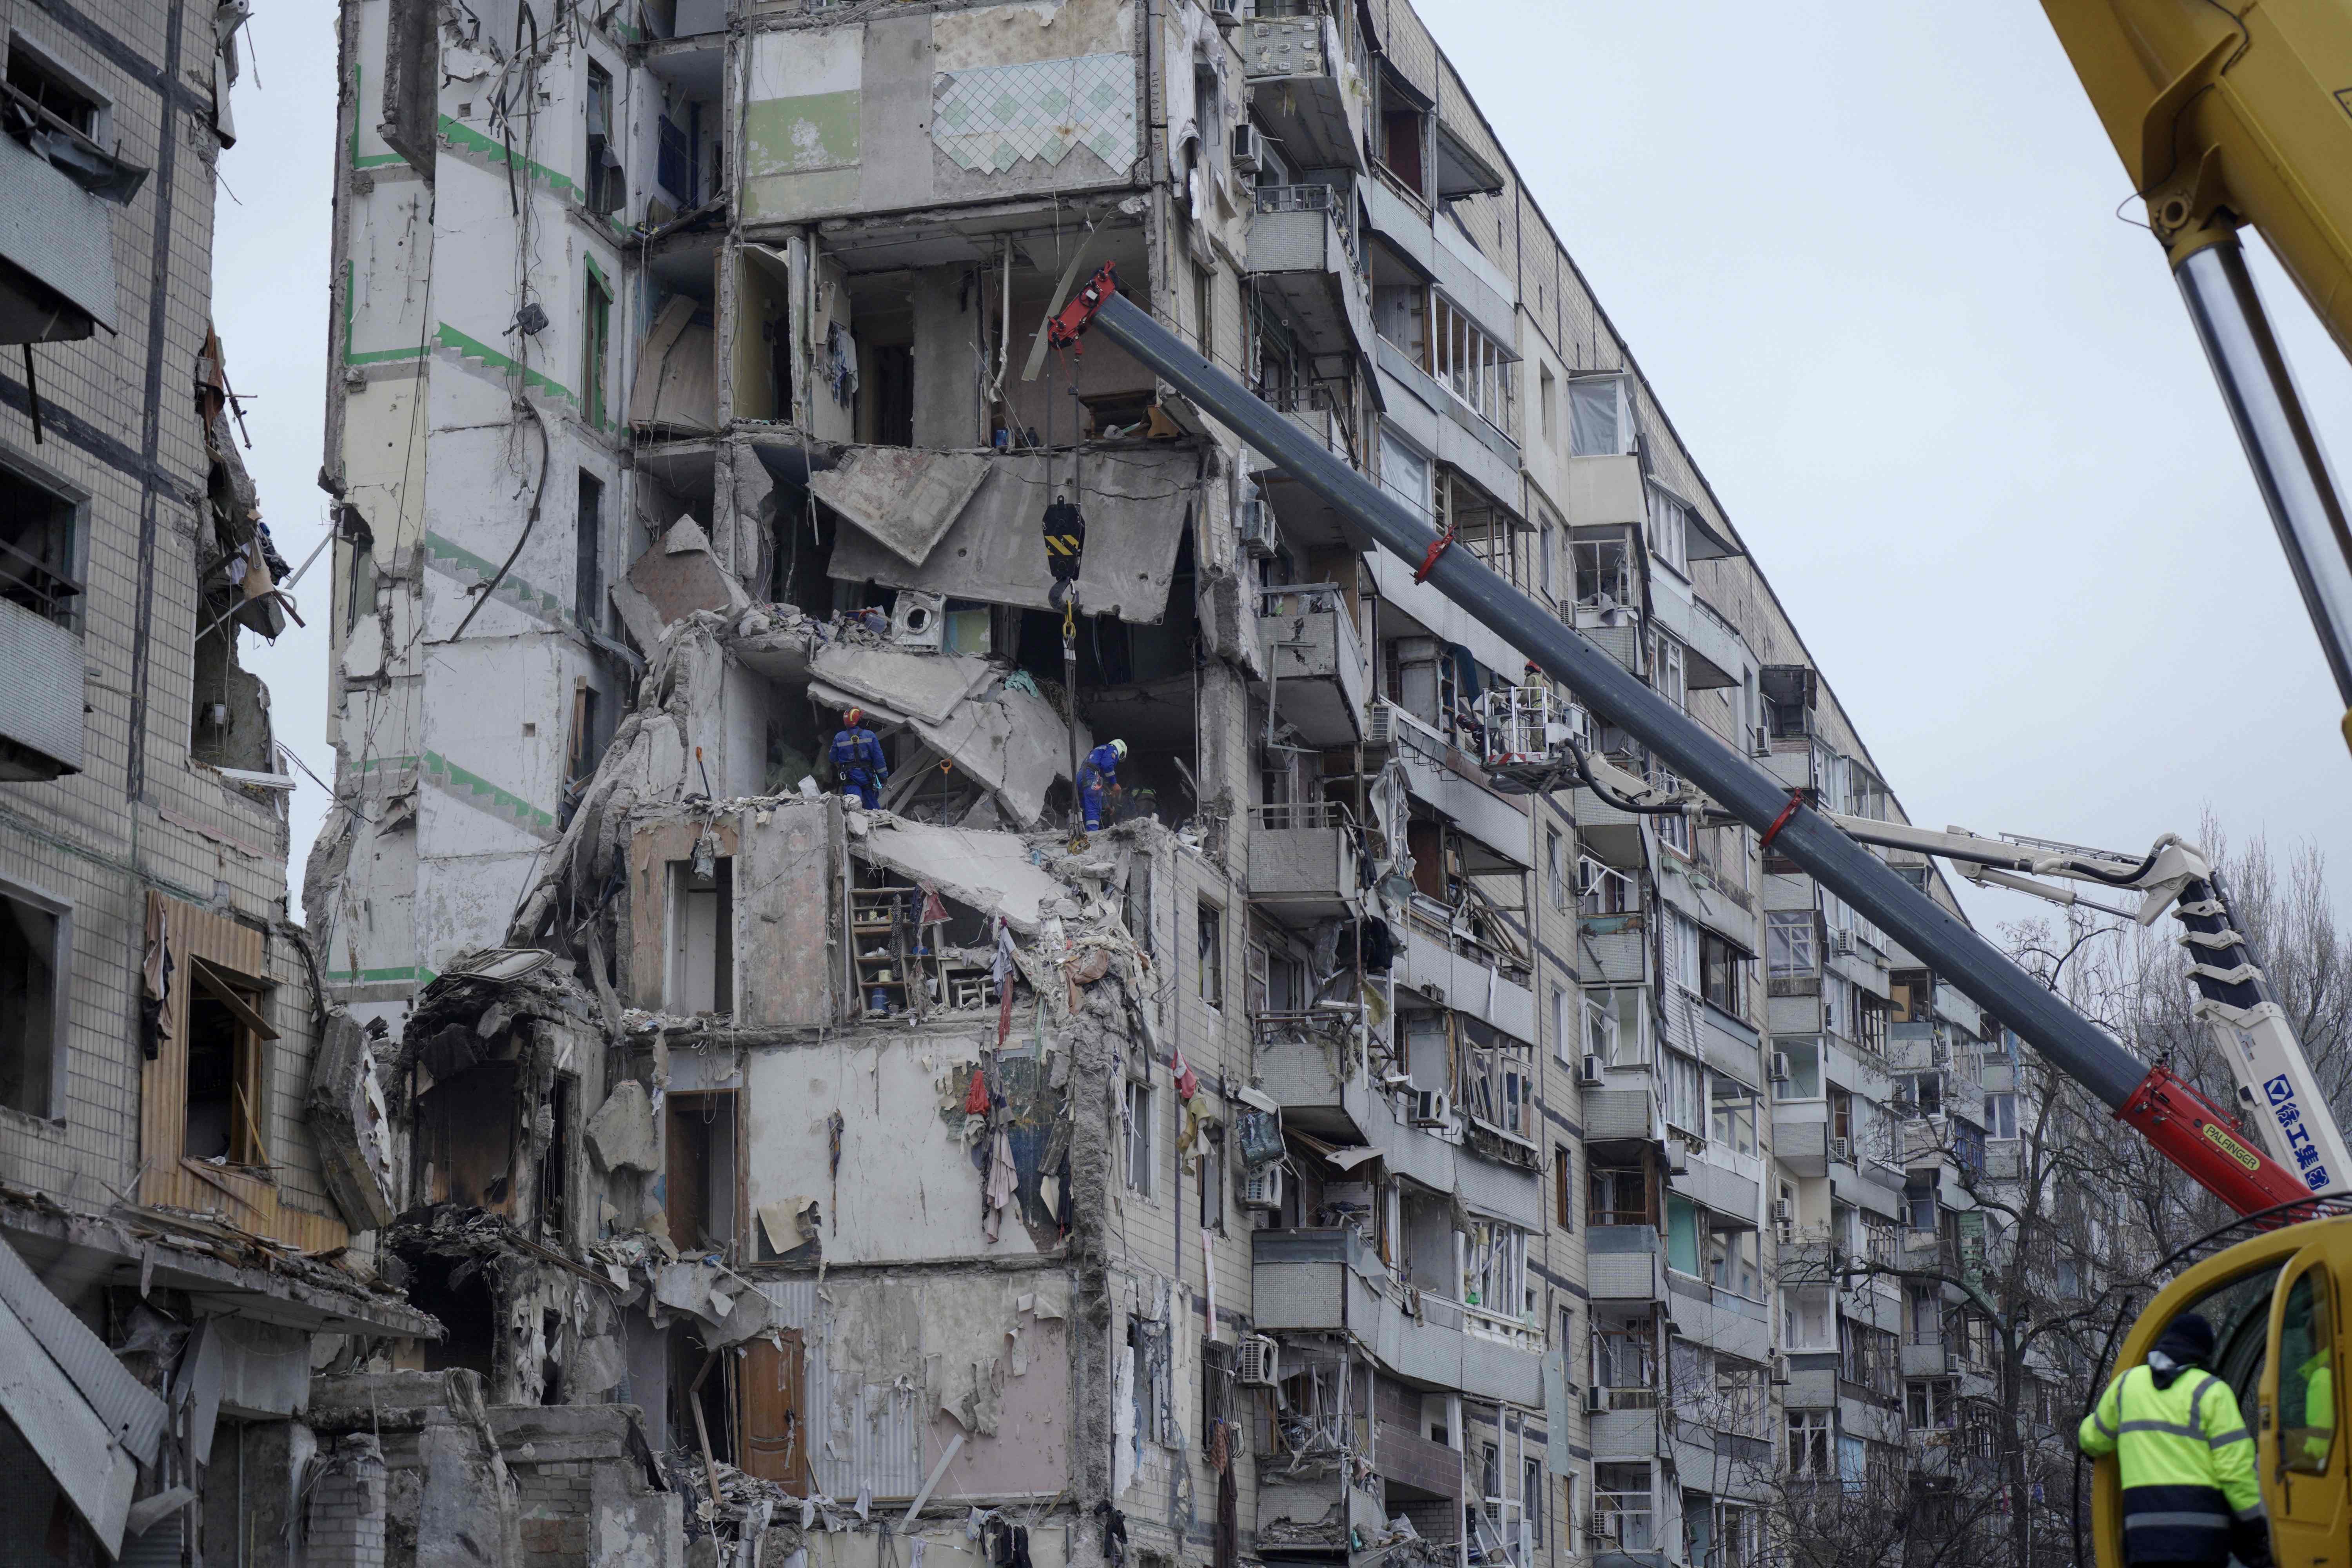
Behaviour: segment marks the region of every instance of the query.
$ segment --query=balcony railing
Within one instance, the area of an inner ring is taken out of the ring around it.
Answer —
[[[1515,1348],[1533,1353],[1540,1353],[1545,1350],[1543,1331],[1515,1318],[1497,1313],[1480,1306],[1456,1302],[1465,1331],[1509,1344]]]
[[[12,543],[0,539],[0,596],[57,625],[71,627],[76,603],[82,594],[81,585]]]
[[[1276,830],[1329,828],[1352,828],[1354,825],[1351,812],[1344,802],[1326,800],[1257,805],[1249,808],[1253,822],[1259,829]]]
[[[1274,586],[1264,589],[1260,592],[1259,611],[1261,616],[1277,616],[1325,612],[1333,613],[1348,622],[1352,632],[1353,624],[1349,615],[1349,602],[1342,589],[1333,583]]]
[[[1321,212],[1328,215],[1335,226],[1351,268],[1361,278],[1369,278],[1369,259],[1357,234],[1356,202],[1352,188],[1318,183],[1255,187],[1255,210],[1260,213]]]

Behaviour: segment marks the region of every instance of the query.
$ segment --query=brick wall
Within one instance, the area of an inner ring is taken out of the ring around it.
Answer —
[[[322,1461],[311,1486],[306,1522],[307,1548],[305,1561],[318,1568],[382,1568],[385,1561],[386,1466],[375,1438],[366,1434],[352,1434],[339,1440]]]

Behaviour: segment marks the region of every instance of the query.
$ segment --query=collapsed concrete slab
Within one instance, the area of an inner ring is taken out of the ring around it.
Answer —
[[[990,472],[990,458],[977,453],[929,451],[911,447],[862,447],[848,449],[836,469],[812,475],[808,486],[812,493],[910,566],[920,567],[967,506]]]
[[[1087,523],[1079,582],[1079,600],[1088,612],[1153,625],[1164,618],[1177,554],[1209,459],[1192,444],[1144,447],[1139,443],[1081,450],[1077,455],[1008,454],[985,457],[986,477],[948,530],[917,563],[868,533],[845,533],[836,542],[829,569],[832,577],[1038,609],[1050,609],[1053,581],[1040,531],[1045,507],[1060,496],[1078,505]]]
[[[852,837],[856,852],[864,858],[938,888],[944,894],[990,914],[1003,915],[1008,925],[1024,936],[1035,936],[1045,920],[1071,889],[1034,862],[1035,850],[1019,836],[920,825],[887,817],[870,818],[861,836],[853,818]]]
[[[660,644],[663,628],[697,611],[716,611],[731,618],[750,608],[751,601],[733,575],[719,562],[706,531],[689,516],[671,525],[659,548],[643,553],[612,591],[612,600],[633,637],[648,652]]]

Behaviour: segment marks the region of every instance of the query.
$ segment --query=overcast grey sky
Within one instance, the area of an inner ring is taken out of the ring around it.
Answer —
[[[2214,808],[2234,838],[2314,839],[2338,867],[2352,867],[2352,827],[2340,805],[2352,777],[2329,681],[2246,468],[2154,241],[2113,216],[2129,187],[2036,3],[1936,6],[1542,0],[1423,0],[1423,9],[1653,384],[1914,819],[2133,848]],[[333,8],[320,0],[266,0],[249,25],[252,65],[236,98],[241,141],[221,162],[215,311],[255,441],[247,457],[281,551],[298,563],[325,529],[320,459],[334,96]],[[327,571],[320,566],[296,590],[311,627],[246,655],[271,683],[278,736],[324,776]],[[2352,374],[2265,258],[2258,270],[2321,428],[2351,452]],[[295,882],[326,797],[306,780],[295,795]],[[2010,920],[2035,907],[2006,896],[1979,902],[1979,919]]]
[[[2209,802],[2233,838],[2311,839],[2352,875],[2352,832],[2342,805],[2352,779],[2334,688],[2157,244],[2114,215],[2130,184],[2034,0],[1960,5],[1452,0],[1422,10],[1636,357],[1914,820],[2137,849],[2167,829],[2193,835]],[[2257,273],[2318,424],[2339,458],[2351,454],[2352,374],[2266,255]],[[2042,908],[2014,895],[1981,895],[1977,918],[2005,921]]]

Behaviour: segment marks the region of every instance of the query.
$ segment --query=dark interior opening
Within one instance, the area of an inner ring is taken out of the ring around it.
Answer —
[[[410,1278],[407,1286],[411,1304],[438,1320],[447,1331],[442,1340],[421,1342],[426,1371],[462,1369],[477,1372],[487,1381],[492,1377],[498,1317],[490,1284],[482,1258],[423,1253],[407,1257]]]
[[[712,1458],[719,1463],[737,1464],[737,1425],[734,1415],[734,1356],[723,1353],[713,1358],[687,1326],[677,1324],[669,1331],[671,1431],[680,1444],[697,1445],[696,1410],[698,1405]],[[698,1391],[693,1385],[709,1361],[709,1368]]]
[[[237,1136],[239,1109],[236,1104],[239,1057],[245,1032],[229,1009],[215,997],[197,992],[189,1002],[184,1154],[192,1159],[234,1158],[244,1140]]]

